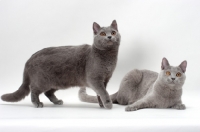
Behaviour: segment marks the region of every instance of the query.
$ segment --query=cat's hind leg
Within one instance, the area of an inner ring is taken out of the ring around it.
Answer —
[[[139,86],[141,81],[142,81],[143,75],[142,71],[136,69],[134,70],[133,70],[127,74],[126,75],[121,82],[117,97],[117,102],[122,105],[132,104],[132,103],[136,102],[141,94],[139,93],[140,89],[138,86]]]
[[[31,100],[33,104],[36,108],[42,108],[43,107],[43,103],[41,101],[40,103],[39,96],[42,92],[38,90],[32,89],[31,90]]]
[[[46,92],[45,93],[46,97],[49,98],[50,101],[57,105],[62,105],[63,103],[63,101],[58,99],[57,98],[54,93],[58,90],[55,89],[52,89]]]

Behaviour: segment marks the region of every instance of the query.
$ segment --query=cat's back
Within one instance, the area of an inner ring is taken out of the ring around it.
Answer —
[[[68,46],[52,47],[45,48],[43,49],[38,51],[32,55],[30,59],[39,57],[43,56],[41,57],[57,56],[65,56],[65,57],[69,56],[73,57],[73,55],[79,55],[77,54],[83,55],[87,53],[87,52],[85,51],[90,50],[91,46],[92,45],[83,44],[85,45],[73,46]]]
[[[153,71],[147,70],[140,70],[142,73],[142,79],[140,83],[140,87],[147,89],[155,82],[158,76],[158,73]]]
[[[146,83],[150,81],[151,83],[151,81],[155,81],[157,79],[158,75],[158,73],[153,71],[147,70],[141,70],[135,69],[133,70],[128,73],[127,74],[124,78],[124,80],[128,80],[133,81],[134,79],[135,83],[141,83],[142,81],[146,82]]]
[[[27,64],[31,65],[31,64],[39,62],[39,63],[52,62],[56,62],[69,60],[74,61],[79,57],[86,57],[89,52],[90,52],[91,48],[91,46],[86,44],[85,45],[75,46],[67,46],[53,47],[45,48],[41,50],[40,50],[32,55],[31,57],[27,62]]]
[[[155,81],[157,79],[158,75],[158,73],[150,70],[139,70],[142,72],[143,76],[143,80],[147,81],[145,82],[151,81]]]

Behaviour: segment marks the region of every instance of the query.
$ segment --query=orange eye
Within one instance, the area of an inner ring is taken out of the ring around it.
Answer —
[[[166,73],[167,76],[170,76],[171,74],[168,70]]]
[[[106,33],[105,32],[101,32],[100,35],[102,36],[106,36]]]
[[[114,31],[112,31],[111,34],[114,35],[117,33]]]
[[[177,77],[181,77],[181,73],[178,72],[176,75]]]

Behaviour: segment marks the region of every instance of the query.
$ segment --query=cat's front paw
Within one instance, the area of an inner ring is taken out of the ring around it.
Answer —
[[[63,101],[61,100],[56,100],[58,101],[54,102],[54,104],[59,105],[63,105]]]
[[[138,108],[134,106],[127,106],[125,109],[125,111],[130,112],[130,111],[134,111],[138,110]]]
[[[37,108],[42,108],[43,107],[43,103],[41,102],[36,102],[38,103],[33,103],[36,109]]]
[[[107,109],[112,109],[112,101],[111,100],[108,100],[104,103],[104,107]]]
[[[178,105],[174,105],[172,108],[179,110],[183,110],[187,108],[186,107],[184,104],[176,104]]]

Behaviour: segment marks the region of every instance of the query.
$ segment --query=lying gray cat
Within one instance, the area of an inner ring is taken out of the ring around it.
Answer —
[[[31,100],[35,107],[43,107],[43,103],[39,101],[39,96],[43,91],[52,103],[60,105],[63,104],[63,100],[58,100],[53,93],[59,89],[64,89],[77,86],[82,87],[91,87],[100,97],[103,104],[105,108],[112,109],[112,102],[106,90],[106,86],[116,66],[118,53],[118,49],[120,44],[120,36],[115,19],[109,27],[100,27],[97,23],[93,22],[94,41],[92,46],[90,45],[71,46],[53,47],[43,49],[39,51],[32,55],[30,59],[26,62],[23,77],[23,83],[17,91],[13,93],[2,95],[1,98],[2,100],[10,102],[15,102],[19,101],[25,97],[31,90]]]
[[[180,65],[176,67],[170,66],[167,59],[163,57],[162,63],[161,70],[160,74],[157,73],[152,71],[146,70],[133,70],[128,73],[123,79],[121,83],[119,91],[111,96],[113,103],[117,103],[123,105],[128,105],[125,110],[128,111],[134,111],[139,109],[148,108],[170,108],[181,109],[181,110],[186,108],[184,104],[183,105],[181,99],[182,91],[182,87],[184,83],[186,78],[185,74],[187,65],[187,61],[183,61]],[[86,94],[86,89],[80,89],[79,92],[79,97],[81,101],[93,103],[98,103],[97,99],[92,96]]]

